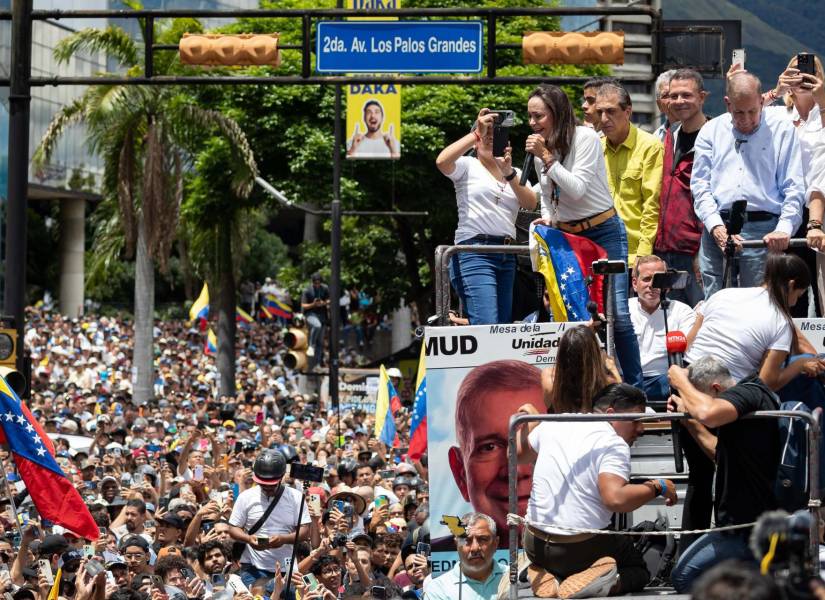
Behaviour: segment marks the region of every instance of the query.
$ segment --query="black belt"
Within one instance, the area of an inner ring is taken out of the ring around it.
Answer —
[[[754,222],[771,220],[779,217],[779,215],[765,211],[747,211],[747,221]],[[730,209],[720,210],[720,216],[726,221],[730,215]]]
[[[512,245],[515,241],[511,236],[495,236],[484,234],[479,234],[460,243],[462,244],[471,244],[475,242],[492,243],[502,245]]]

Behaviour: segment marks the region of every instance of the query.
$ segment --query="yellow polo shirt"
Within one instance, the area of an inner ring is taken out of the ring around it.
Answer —
[[[607,137],[602,137],[609,187],[616,209],[626,226],[629,252],[628,266],[633,267],[636,257],[653,254],[653,246],[656,236],[660,209],[659,198],[662,180],[663,158],[663,145],[656,137],[631,124],[629,133],[625,141],[615,148],[608,142]]]

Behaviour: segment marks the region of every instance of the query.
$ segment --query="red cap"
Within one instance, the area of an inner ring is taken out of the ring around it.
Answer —
[[[677,330],[669,331],[666,337],[666,349],[668,353],[684,353],[687,346],[687,340],[685,334],[682,332]]]

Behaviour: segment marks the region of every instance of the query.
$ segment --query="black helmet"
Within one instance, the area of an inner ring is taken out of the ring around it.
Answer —
[[[274,485],[280,482],[285,474],[287,462],[283,454],[277,450],[267,449],[260,453],[257,457],[253,465],[253,480],[262,485]]]
[[[395,477],[392,482],[392,486],[393,490],[397,487],[404,485],[411,488],[413,487],[411,478],[408,476],[401,475]]]
[[[356,461],[350,458],[342,460],[337,467],[337,471],[339,479],[350,476],[355,476],[357,468],[357,464]]]

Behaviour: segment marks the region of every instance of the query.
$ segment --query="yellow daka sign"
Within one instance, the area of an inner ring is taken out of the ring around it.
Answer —
[[[347,159],[400,159],[401,147],[401,86],[392,84],[384,85],[367,85],[349,84],[347,88],[347,119],[346,123]],[[347,8],[354,11],[397,9],[401,7],[401,0],[347,0]],[[384,17],[352,17],[347,20],[390,20]]]

